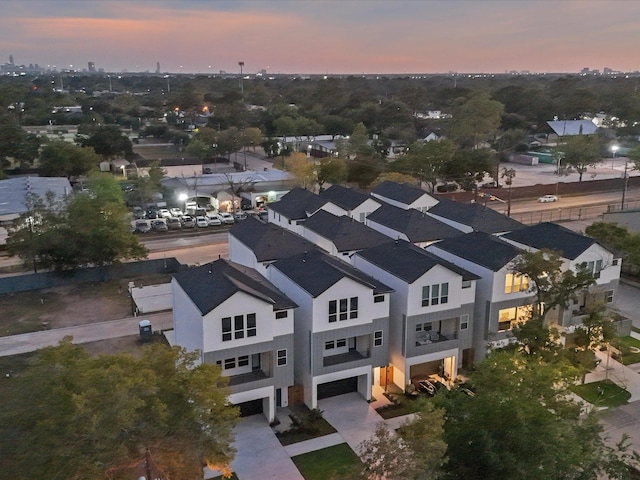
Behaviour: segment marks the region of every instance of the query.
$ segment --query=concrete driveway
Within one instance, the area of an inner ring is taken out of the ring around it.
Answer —
[[[236,457],[230,466],[240,479],[255,479],[304,480],[302,476],[272,430],[264,416],[260,415],[255,415],[248,417],[242,418],[234,430],[236,437],[233,445],[237,450]],[[221,473],[205,469],[205,478],[213,478]]]

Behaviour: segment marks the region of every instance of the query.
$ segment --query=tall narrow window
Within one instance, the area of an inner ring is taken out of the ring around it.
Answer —
[[[256,314],[254,313],[250,313],[252,314],[247,314],[246,318],[247,322],[247,337],[252,337],[256,336],[257,331],[256,324]]]
[[[232,339],[231,318],[229,317],[224,317],[226,318],[222,318],[222,340],[224,341],[228,341]]]
[[[242,315],[238,315],[234,317],[234,337],[235,339],[239,339],[244,338],[244,316]]]
[[[358,297],[351,297],[350,302],[350,314],[348,318],[353,319],[358,317]]]
[[[347,320],[348,316],[347,311],[348,310],[347,306],[348,302],[346,298],[344,299],[340,299],[339,304],[340,308],[339,319],[340,321]]]
[[[428,286],[423,286],[422,291],[422,306],[429,306],[430,304],[430,287]]]
[[[383,345],[383,331],[379,330],[381,331],[375,331],[374,334],[374,339],[373,341],[374,347],[378,347]]]
[[[332,300],[330,301],[329,302],[329,322],[336,322],[337,320],[337,302],[336,300]]]

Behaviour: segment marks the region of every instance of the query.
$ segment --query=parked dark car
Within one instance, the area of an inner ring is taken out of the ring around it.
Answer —
[[[149,209],[146,213],[146,218],[149,219],[156,219],[158,218],[158,214],[157,210]]]
[[[152,221],[152,228],[153,230],[158,232],[167,231],[168,227],[164,220],[160,219],[159,219]]]
[[[188,215],[183,215],[181,218],[183,228],[195,228],[196,226],[195,220],[190,216]]]
[[[173,217],[169,217],[171,218],[166,219],[166,223],[169,230],[174,230],[181,229],[182,227],[182,223],[179,218]]]
[[[147,221],[143,220],[139,220],[135,222],[135,229],[134,231],[138,233],[148,233],[151,229],[151,227]]]

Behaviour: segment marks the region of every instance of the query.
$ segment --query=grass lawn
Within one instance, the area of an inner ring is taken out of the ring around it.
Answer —
[[[608,380],[590,383],[582,385],[573,386],[571,390],[585,400],[597,407],[614,407],[626,404],[631,396],[631,393]]]
[[[625,337],[618,337],[611,343],[622,352],[620,358],[613,357],[625,365],[628,365],[636,363],[640,363],[640,340],[639,340],[629,336]]]
[[[306,407],[295,413],[296,418],[299,419],[299,425],[293,427],[289,430],[276,434],[281,444],[285,446],[337,432],[325,419],[317,415],[309,415],[309,411]]]
[[[403,394],[391,394],[392,404],[379,408],[376,410],[379,415],[386,419],[392,418],[409,414],[418,411],[419,397],[409,397]]]
[[[306,480],[325,480],[329,478],[340,478],[353,469],[358,467],[361,463],[358,457],[346,443],[345,443],[293,457],[291,459]]]

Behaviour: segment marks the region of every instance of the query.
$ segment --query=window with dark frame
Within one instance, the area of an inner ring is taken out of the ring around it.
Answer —
[[[373,343],[374,347],[379,347],[383,345],[383,331],[379,330],[381,331],[374,331],[374,339]]]
[[[228,341],[232,339],[231,318],[232,317],[225,317],[223,318],[222,319],[222,341]]]
[[[287,318],[288,316],[288,311],[286,310],[275,311],[275,318],[278,319]]]
[[[287,363],[287,350],[285,349],[280,349],[282,350],[277,350],[277,366],[285,366]]]
[[[244,338],[245,331],[244,330],[244,316],[242,315],[236,315],[234,318],[234,337],[235,339],[239,339]]]
[[[469,314],[464,314],[460,316],[460,330],[466,330],[468,329],[469,321]]]
[[[245,355],[246,356],[242,356],[238,357],[238,366],[240,367],[249,365],[249,357]]]
[[[247,323],[247,337],[252,337],[256,336],[257,332],[256,321],[256,314],[254,313],[250,313],[252,314],[247,314],[247,319],[246,317]]]
[[[375,295],[374,298],[374,303],[380,303],[384,302],[384,295]]]

